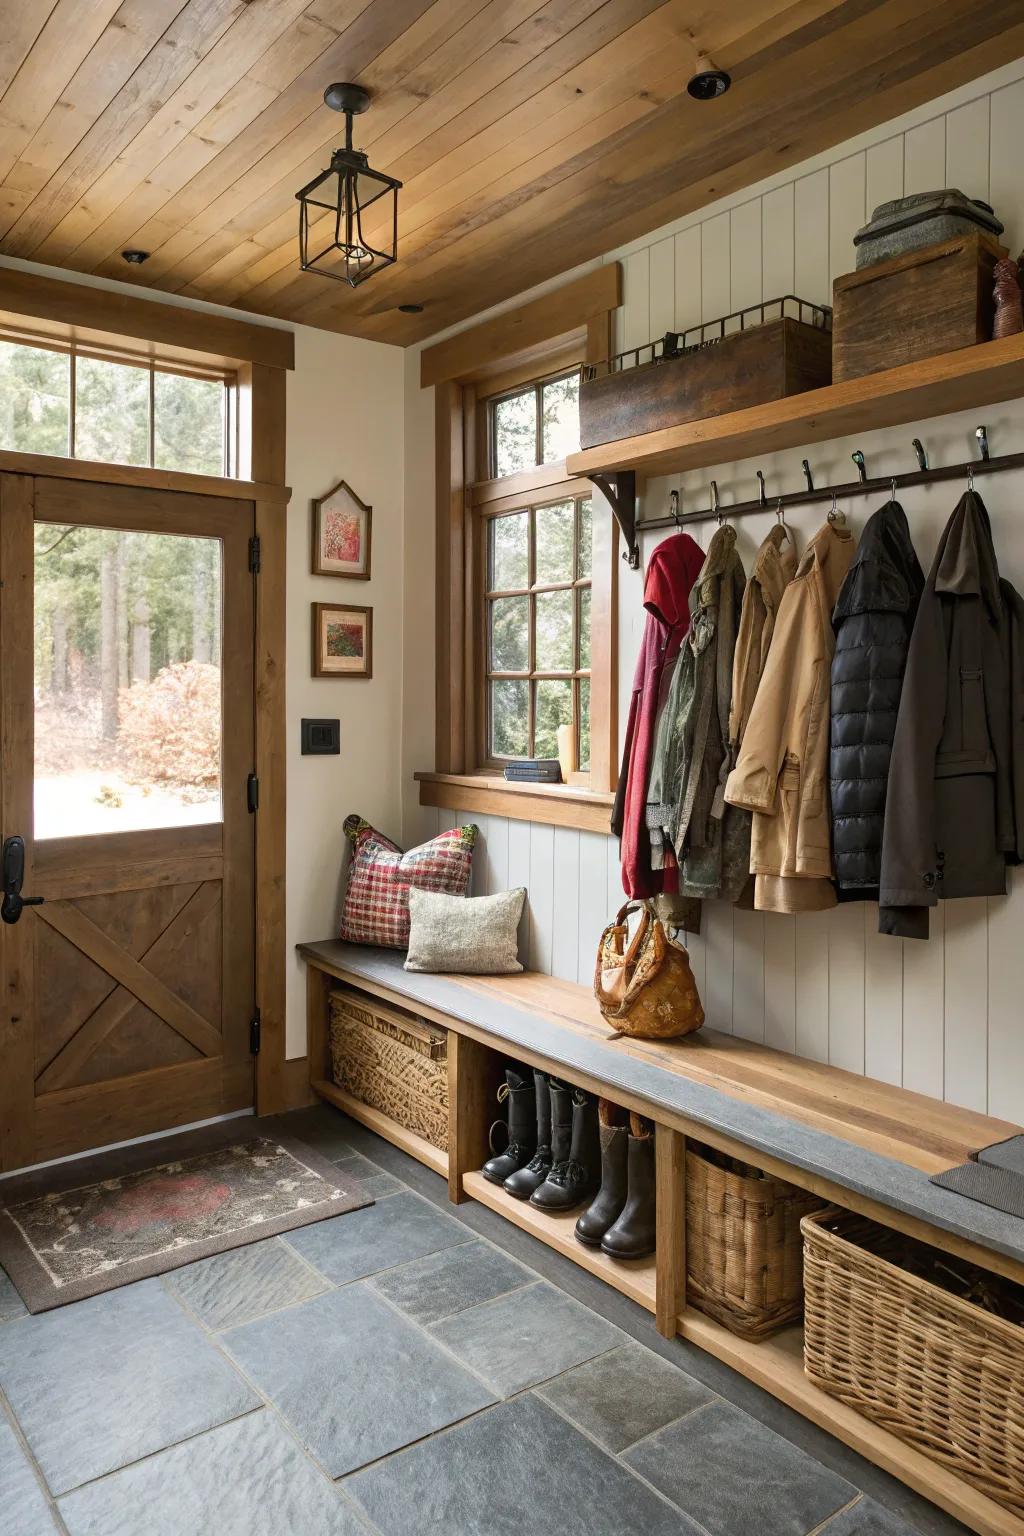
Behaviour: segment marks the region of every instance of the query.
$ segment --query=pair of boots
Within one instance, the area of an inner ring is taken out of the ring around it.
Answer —
[[[602,1180],[600,1191],[592,1204],[576,1223],[575,1236],[583,1244],[594,1247],[617,1259],[639,1259],[654,1252],[656,1243],[654,1133],[651,1123],[602,1099],[599,1106]]]
[[[506,1082],[499,1091],[499,1100],[508,1103],[508,1142],[504,1153],[491,1158],[482,1169],[485,1179],[503,1186],[506,1192],[539,1208],[556,1212],[571,1210],[593,1194],[599,1184],[600,1144],[596,1101],[581,1090],[560,1083],[542,1071],[506,1068]]]

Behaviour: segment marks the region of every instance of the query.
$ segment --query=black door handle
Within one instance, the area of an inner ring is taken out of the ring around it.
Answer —
[[[37,906],[43,904],[44,897],[23,897],[21,891],[25,868],[25,845],[22,837],[14,836],[4,840],[0,857],[0,874],[2,878],[3,897],[0,906],[0,918],[4,923],[12,924],[18,921],[25,906]]]

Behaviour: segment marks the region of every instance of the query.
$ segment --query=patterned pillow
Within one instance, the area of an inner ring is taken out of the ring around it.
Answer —
[[[407,949],[409,936],[409,893],[410,887],[464,897],[470,882],[473,848],[479,831],[475,825],[454,828],[403,854],[401,850],[358,815],[351,815],[344,821],[344,830],[352,844],[352,858],[340,929],[340,939],[353,943]]]

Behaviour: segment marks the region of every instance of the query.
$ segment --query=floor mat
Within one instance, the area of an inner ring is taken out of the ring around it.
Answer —
[[[31,1313],[37,1313],[186,1265],[200,1259],[374,1203],[355,1177],[300,1142],[234,1121],[116,1150],[19,1176],[0,1185],[0,1261]]]

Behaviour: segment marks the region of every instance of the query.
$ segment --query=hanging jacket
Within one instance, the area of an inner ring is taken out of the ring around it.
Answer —
[[[928,910],[941,898],[1006,894],[1006,861],[1016,848],[1012,784],[1009,632],[988,514],[979,496],[971,489],[961,499],[942,536],[920,602],[910,644],[889,773],[880,884],[880,931],[905,937],[928,937]]]
[[[753,812],[751,872],[755,874],[755,905],[759,910],[798,912],[834,907],[828,793],[828,718],[829,676],[834,644],[832,613],[855,550],[851,532],[827,521],[807,546],[795,576],[783,594],[765,667],[743,738],[738,762],[726,782],[725,800]]]
[[[877,899],[888,772],[910,637],[924,581],[903,508],[892,500],[868,519],[852,564],[841,589],[833,615],[836,645],[831,668],[830,782],[834,871],[840,899]]]
[[[654,858],[659,849],[671,848],[678,866],[678,893],[683,896],[703,899],[721,896],[734,901],[746,883],[749,868],[750,814],[725,805],[724,787],[731,761],[727,737],[737,625],[745,583],[733,526],[723,525],[714,535],[690,599],[691,627],[674,670],[670,690],[660,715],[647,798],[647,820]]]
[[[744,592],[733,666],[732,691],[728,733],[734,761],[737,756],[765,666],[779,606],[783,593],[795,574],[797,565],[796,552],[791,533],[784,524],[776,523],[759,548],[751,575]]]
[[[622,882],[625,893],[631,897],[650,897],[665,889],[665,873],[652,870],[645,811],[647,785],[662,675],[665,665],[676,657],[689,627],[688,597],[705,558],[699,545],[688,534],[679,533],[659,543],[649,559],[644,591],[645,627],[633,683],[621,769],[612,814],[611,831],[621,839]],[[674,872],[669,887],[674,890]]]
[[[1003,597],[1009,660],[1010,712],[1010,749],[1012,773],[1012,795],[1014,818],[1014,846],[1007,861],[1013,864],[1024,863],[1024,599],[1005,578],[1000,578],[1000,585]]]

